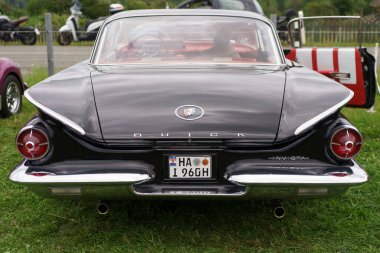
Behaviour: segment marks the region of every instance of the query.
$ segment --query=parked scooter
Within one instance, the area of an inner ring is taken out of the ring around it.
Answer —
[[[288,26],[287,26],[289,22],[293,17],[297,16],[297,12],[293,9],[288,9],[285,14],[285,16],[282,16],[278,17],[277,22],[277,26],[278,34],[281,40],[284,41],[288,41],[288,33],[287,35],[288,30]]]
[[[70,8],[71,16],[67,19],[66,24],[59,29],[58,39],[58,43],[63,46],[69,45],[73,41],[94,41],[101,26],[103,22],[107,17],[101,17],[97,19],[88,21],[84,30],[87,31],[84,33],[79,31],[79,27],[78,24],[79,18],[82,14],[81,9],[81,5],[79,1],[75,1],[73,6]],[[124,10],[124,6],[120,4],[111,4],[109,11],[111,16],[116,13]]]
[[[0,15],[0,39],[6,41],[6,42],[11,41],[17,40],[19,39],[23,44],[28,45],[33,45],[37,42],[37,38],[40,34],[39,30],[37,28],[31,27],[23,27],[19,25],[29,20],[28,19],[28,17],[22,17],[16,20],[12,20],[7,16],[2,15],[1,17]]]

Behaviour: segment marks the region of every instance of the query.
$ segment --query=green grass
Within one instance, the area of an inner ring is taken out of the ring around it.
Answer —
[[[99,216],[95,211],[95,202],[62,201],[37,197],[23,187],[12,183],[7,178],[8,174],[21,159],[14,145],[14,138],[19,128],[23,126],[35,111],[30,102],[24,101],[23,113],[15,117],[0,120],[0,252],[303,252],[380,252],[380,163],[379,159],[380,143],[380,103],[377,103],[376,113],[370,114],[361,109],[344,109],[345,113],[362,132],[365,139],[365,145],[357,160],[362,164],[371,176],[371,182],[362,186],[353,188],[341,197],[327,200],[312,200],[286,201],[287,216],[281,220],[275,219],[271,213],[271,207],[268,202],[237,202],[195,201],[189,202],[137,201],[111,202],[111,211],[108,217]],[[46,77],[46,71],[37,69],[25,78],[28,83],[33,84]]]

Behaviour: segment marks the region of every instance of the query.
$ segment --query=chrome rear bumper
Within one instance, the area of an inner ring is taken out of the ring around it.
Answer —
[[[354,165],[350,167],[352,174],[342,176],[326,175],[305,175],[283,174],[254,174],[226,175],[226,179],[227,179],[231,182],[248,186],[250,185],[254,185],[258,186],[263,185],[308,185],[312,186],[325,185],[339,186],[344,185],[350,186],[363,184],[368,181],[368,176],[366,172],[354,161]]]
[[[349,187],[362,184],[368,181],[368,175],[355,161],[350,168],[352,173],[344,176],[324,175],[267,174],[263,173],[257,174],[240,174],[236,175],[226,173],[225,178],[231,183],[227,186],[230,189],[236,186],[236,190],[224,190],[222,186],[218,186],[212,185],[208,186],[184,185],[177,186],[169,185],[160,185],[156,187],[154,184],[142,184],[154,179],[154,174],[148,173],[107,173],[64,175],[47,174],[42,176],[38,176],[27,174],[28,167],[23,163],[16,167],[11,173],[9,177],[13,182],[28,186],[30,190],[37,194],[45,197],[68,198],[91,199],[132,199],[151,198],[180,199],[188,198],[197,199],[209,198],[213,199],[222,198],[251,199],[280,199],[304,197],[327,197],[339,195],[345,192]],[[145,186],[151,186],[147,192]]]
[[[81,185],[92,184],[131,184],[143,182],[152,178],[149,174],[127,173],[89,174],[62,175],[47,174],[43,176],[35,176],[31,174],[26,174],[28,167],[22,164],[17,168],[10,174],[9,179],[14,182],[17,183],[29,185],[48,185],[77,184]]]

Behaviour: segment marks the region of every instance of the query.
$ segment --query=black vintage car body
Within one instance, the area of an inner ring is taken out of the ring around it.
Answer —
[[[96,43],[90,60],[71,67],[47,79],[26,92],[25,97],[38,108],[39,112],[20,132],[17,138],[17,147],[26,158],[9,174],[12,181],[25,185],[41,196],[104,199],[145,198],[226,198],[247,199],[256,198],[277,199],[301,197],[325,197],[341,194],[351,186],[363,184],[368,180],[367,174],[353,159],[362,145],[361,135],[339,111],[354,96],[353,92],[335,81],[307,68],[285,59],[274,28],[265,17],[249,12],[210,10],[150,10],[126,12],[115,15],[105,21]]]

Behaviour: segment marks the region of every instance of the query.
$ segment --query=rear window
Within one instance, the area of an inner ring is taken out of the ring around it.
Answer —
[[[244,10],[246,9],[242,0],[219,0],[220,5],[222,9],[239,10]]]
[[[217,64],[221,63],[226,64],[282,64],[277,42],[272,28],[266,23],[256,19],[233,17],[209,16],[150,16],[148,17],[135,17],[119,19],[111,22],[105,26],[99,39],[93,63],[98,64],[147,64],[178,63]]]

